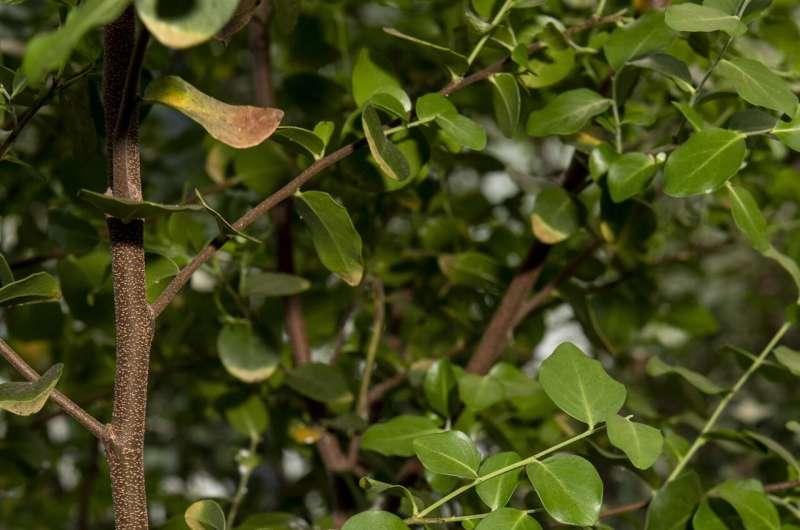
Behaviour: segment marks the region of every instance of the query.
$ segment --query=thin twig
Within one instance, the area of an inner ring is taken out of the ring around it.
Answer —
[[[54,390],[49,397],[60,406],[65,412],[71,416],[93,434],[101,441],[106,441],[108,438],[108,427],[100,422],[61,392]],[[0,339],[0,354],[22,375],[30,381],[35,381],[39,379],[40,375],[21,358],[4,340]]]
[[[366,144],[366,139],[359,139],[314,162],[288,183],[248,211],[232,225],[238,230],[245,229],[275,206],[290,197],[312,178],[347,157]],[[151,306],[155,316],[159,315],[175,297],[199,268],[229,240],[229,236],[219,235],[176,275]],[[456,81],[442,89],[441,93],[448,95],[487,78],[494,73],[501,71],[511,58],[507,58],[464,78]],[[589,19],[583,23],[565,30],[570,35],[598,26],[616,22],[622,18],[624,10],[609,16]],[[535,43],[530,49],[542,49],[545,45]]]
[[[357,412],[363,419],[368,420],[369,414],[369,395],[370,383],[378,348],[379,347],[385,319],[385,297],[382,283],[377,279],[373,279],[373,299],[374,311],[373,324],[366,355],[366,360],[357,405]]]

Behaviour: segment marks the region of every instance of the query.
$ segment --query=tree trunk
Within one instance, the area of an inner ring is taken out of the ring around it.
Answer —
[[[116,365],[112,422],[106,450],[109,463],[116,530],[146,530],[148,526],[147,503],[143,462],[149,357],[154,327],[153,313],[146,300],[145,257],[143,242],[144,222],[136,219],[124,224],[120,219],[108,218],[107,223],[111,241],[113,282],[115,303]],[[118,20],[106,27],[104,45],[104,104],[110,179],[114,197],[142,200],[140,170],[136,97],[141,59],[147,39],[135,40],[135,15],[130,7]]]

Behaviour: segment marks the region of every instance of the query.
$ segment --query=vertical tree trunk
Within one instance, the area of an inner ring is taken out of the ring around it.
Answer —
[[[116,530],[142,530],[148,528],[147,503],[143,462],[149,356],[154,327],[154,316],[146,300],[145,259],[143,240],[144,224],[141,219],[125,223],[118,219],[108,217],[107,224],[111,240],[113,281],[115,304],[116,357],[113,411],[109,442],[106,449],[109,464],[116,525]],[[130,7],[118,20],[106,27],[104,45],[104,104],[111,187],[115,197],[142,200],[139,153],[136,96],[141,57],[147,39],[135,40],[135,17]]]

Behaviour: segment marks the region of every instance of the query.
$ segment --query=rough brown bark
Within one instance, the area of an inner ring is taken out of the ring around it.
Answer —
[[[107,222],[111,242],[112,266],[115,306],[116,362],[113,409],[109,440],[106,449],[109,466],[116,526],[116,530],[146,530],[148,526],[147,503],[143,459],[150,347],[153,338],[154,318],[146,299],[145,256],[143,241],[144,224],[141,219],[125,223],[118,219],[108,217]],[[104,105],[111,187],[114,197],[142,200],[139,153],[136,96],[141,59],[146,38],[135,41],[135,16],[130,7],[119,19],[105,28],[104,49]]]

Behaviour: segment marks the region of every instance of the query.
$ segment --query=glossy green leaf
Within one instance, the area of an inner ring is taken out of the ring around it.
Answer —
[[[571,416],[593,427],[618,412],[624,403],[627,393],[625,387],[607,374],[599,361],[589,358],[574,344],[566,342],[559,345],[556,349],[542,364],[539,371],[539,381],[547,394],[559,408]]]
[[[663,438],[659,430],[644,424],[634,422],[621,416],[615,415],[607,418],[607,431],[610,442],[625,453],[633,465],[640,469],[646,469],[652,466],[660,455],[663,447]]]
[[[372,155],[382,173],[393,180],[402,181],[410,177],[410,168],[407,160],[399,148],[386,137],[383,127],[376,111],[371,105],[365,105],[362,114],[362,127]]]
[[[475,488],[476,492],[481,499],[492,511],[500,509],[505,507],[517,488],[521,469],[516,469],[481,483]],[[522,459],[516,452],[501,452],[487,458],[481,465],[478,472],[478,476],[483,476],[518,462]]]
[[[746,32],[747,28],[738,17],[729,14],[713,7],[689,3],[668,6],[665,12],[665,20],[666,24],[677,31],[696,32],[703,32],[722,31],[732,36],[739,36]]]
[[[542,243],[555,244],[565,240],[575,233],[580,227],[580,222],[578,206],[567,191],[560,187],[548,187],[537,193],[531,218],[531,225],[533,233]]]
[[[168,284],[171,279],[178,273],[180,269],[176,263],[171,259],[159,254],[149,253],[145,255],[146,263],[145,271],[146,277],[146,292],[148,303],[152,303],[161,294]]]
[[[519,76],[520,81],[524,86],[534,89],[548,87],[556,84],[567,78],[574,69],[576,60],[576,51],[571,48],[558,49],[549,47],[543,50],[544,57],[540,58],[535,57],[527,59],[527,48],[524,44],[520,46],[527,60],[524,65],[527,71]]]
[[[603,483],[594,466],[584,458],[569,454],[558,454],[541,461],[536,461],[526,467],[528,477],[548,514],[559,523],[580,526],[591,526],[597,523],[602,504],[603,492]]]
[[[781,526],[779,515],[777,510],[765,493],[761,484],[755,480],[729,480],[710,490],[709,495],[719,497],[732,505],[744,523],[746,530],[780,530]]]
[[[769,246],[763,253],[763,255],[777,262],[790,276],[794,282],[798,292],[798,304],[800,304],[800,267],[794,259],[779,251],[774,246]]]
[[[401,485],[382,482],[369,477],[362,477],[359,481],[359,485],[367,492],[375,495],[379,495],[388,492],[405,498],[415,513],[420,509],[417,498],[412,493],[409,489]]]
[[[676,38],[674,31],[666,25],[663,12],[654,11],[645,15],[628,25],[615,30],[604,46],[603,50],[607,60],[613,69],[618,70],[629,60],[638,58],[653,52],[667,48]]]
[[[657,491],[648,507],[645,524],[645,530],[671,530],[682,529],[689,520],[703,495],[699,477],[692,471],[683,474],[671,481],[666,483],[661,489]]]
[[[214,138],[235,148],[244,148],[256,146],[271,136],[277,129],[283,117],[283,111],[273,108],[242,105],[230,105],[207,95],[177,76],[167,76],[156,79],[147,85],[143,97],[145,101],[163,104],[180,112],[198,123]]]
[[[437,116],[435,119],[436,124],[451,138],[461,146],[472,150],[481,151],[486,147],[487,141],[487,136],[485,131],[482,126],[473,120],[467,117],[457,113],[445,113]]]
[[[257,441],[266,430],[269,422],[269,415],[263,401],[260,397],[253,395],[246,400],[232,407],[225,410],[225,416],[229,424],[238,432]]]
[[[177,212],[192,211],[199,211],[203,208],[198,205],[168,205],[145,201],[135,201],[128,199],[118,198],[88,190],[83,189],[78,192],[78,197],[87,202],[103,213],[127,222],[137,218],[148,219],[158,216]]]
[[[459,396],[461,400],[470,411],[475,412],[479,412],[488,408],[504,400],[504,390],[502,385],[497,378],[490,376],[481,376],[476,374],[466,373],[459,377],[458,383],[459,389]]]
[[[674,374],[680,376],[693,386],[702,392],[708,394],[718,394],[726,392],[728,390],[720,386],[715,383],[702,374],[680,366],[669,365],[657,356],[653,356],[649,360],[646,367],[647,374],[653,377],[659,377],[670,374]]]
[[[386,93],[377,93],[370,98],[366,106],[371,106],[388,114],[393,119],[399,119],[404,121],[408,121],[408,115],[401,102],[391,95]]]
[[[191,530],[227,530],[225,516],[221,508],[215,501],[209,500],[202,500],[196,502],[189,506],[185,512],[184,517],[186,523]]]
[[[695,530],[728,530],[728,528],[722,520],[713,510],[707,500],[704,500],[699,506],[692,519],[692,528]]]
[[[368,511],[357,514],[346,521],[341,530],[409,530],[408,526],[398,517],[394,514],[382,511]]]
[[[278,297],[294,295],[305,291],[309,289],[311,284],[307,279],[291,274],[258,271],[247,274],[244,278],[240,287],[240,293],[244,296],[255,296]]]
[[[72,53],[89,31],[115,20],[123,11],[130,0],[88,0],[71,9],[63,25],[55,31],[41,33],[32,38],[27,44],[21,69],[25,75],[29,84],[38,85],[43,81],[48,72],[59,70],[66,64]]]
[[[446,97],[438,93],[429,93],[419,97],[416,101],[415,108],[418,121],[426,122],[435,120],[436,117],[445,114],[456,114],[458,111],[454,104]]]
[[[432,472],[444,475],[466,478],[476,478],[481,460],[481,456],[471,439],[461,431],[447,431],[439,433],[426,435],[414,439],[413,443],[414,451],[425,468]]]
[[[411,109],[411,101],[396,78],[375,62],[370,55],[369,50],[365,48],[360,51],[354,64],[352,76],[352,84],[353,96],[357,105],[362,108],[375,94],[384,93],[391,95],[401,103],[408,113]]]
[[[217,347],[221,362],[227,371],[236,378],[247,383],[255,383],[266,380],[276,371],[279,360],[277,354],[266,346],[249,322],[236,322],[227,324],[221,330],[217,338]]]
[[[611,100],[605,98],[593,91],[586,89],[576,89],[561,94],[551,101],[542,109],[532,112],[528,118],[527,127],[528,134],[535,137],[540,137],[554,135],[566,135],[573,134],[583,129],[592,118],[606,111],[611,105]]]
[[[302,148],[310,154],[316,161],[324,156],[325,151],[326,141],[313,131],[299,127],[293,126],[280,126],[275,130],[274,138],[279,141],[284,140]]]
[[[790,85],[761,62],[739,57],[741,58],[723,59],[717,67],[718,74],[730,82],[739,95],[746,101],[754,105],[764,107],[778,111],[789,116],[794,116],[798,107],[798,100]]]
[[[8,307],[18,305],[51,301],[61,299],[61,293],[58,280],[49,274],[44,272],[38,272],[21,279],[3,285],[0,289],[0,307]]]
[[[361,445],[362,449],[376,452],[388,456],[401,456],[406,457],[415,455],[413,443],[414,439],[430,434],[441,432],[439,425],[430,418],[422,416],[400,415],[388,421],[370,426],[363,435]]]
[[[362,243],[361,238],[354,226],[346,209],[332,198],[328,193],[317,191],[295,193],[297,210],[310,230],[315,249],[323,265],[336,274],[347,283],[354,286],[359,284],[363,276]]]
[[[195,189],[195,195],[200,203],[201,207],[212,216],[215,220],[221,233],[231,237],[236,236],[241,237],[249,241],[257,244],[261,243],[258,239],[248,235],[235,227],[220,213],[209,205],[199,191],[200,190]]]
[[[519,87],[514,76],[508,73],[499,73],[488,77],[493,89],[493,106],[495,118],[498,126],[503,133],[508,137],[512,137],[517,130],[519,125],[521,108],[521,97]]]
[[[788,147],[796,151],[800,151],[800,107],[794,114],[792,120],[788,122],[778,121],[772,132],[776,137]]]
[[[12,271],[5,257],[0,253],[0,287],[7,285],[14,281],[14,276]]]
[[[41,410],[60,379],[63,369],[63,364],[55,364],[35,381],[31,382],[12,382],[0,383],[0,410],[5,410],[14,414],[25,416],[35,414]]]
[[[621,202],[635,196],[644,191],[657,170],[657,164],[653,158],[642,153],[627,153],[615,159],[611,164],[608,171],[608,186],[611,197],[614,202]]]
[[[286,376],[286,384],[297,392],[311,399],[325,404],[332,409],[341,410],[353,401],[353,395],[342,373],[336,368],[327,364],[314,362],[301,365],[288,372]]]
[[[423,390],[427,400],[432,409],[443,416],[450,416],[450,397],[456,385],[456,381],[451,362],[447,359],[440,359],[433,363],[426,373],[423,383]]]
[[[731,206],[731,212],[734,220],[738,228],[747,238],[755,249],[763,253],[770,245],[767,230],[767,223],[755,200],[748,190],[742,187],[729,184],[728,188]]]
[[[738,172],[746,154],[745,135],[739,132],[721,129],[709,128],[695,133],[683,144],[674,151],[666,161],[664,192],[674,197],[682,197],[713,192]]]
[[[212,38],[231,20],[239,4],[239,0],[194,0],[189,4],[177,2],[173,2],[174,6],[168,8],[162,0],[135,0],[135,4],[138,15],[146,27],[162,44],[174,48],[186,48],[199,44]]]
[[[525,511],[511,508],[502,508],[495,511],[480,521],[475,530],[541,530],[542,526]]]
[[[695,132],[709,128],[709,124],[704,119],[695,108],[686,103],[682,103],[673,101],[672,103],[679,111],[690,125]]]
[[[592,150],[589,157],[589,169],[591,177],[595,181],[599,181],[601,177],[607,173],[612,163],[620,156],[612,146],[604,142],[599,145]]]

